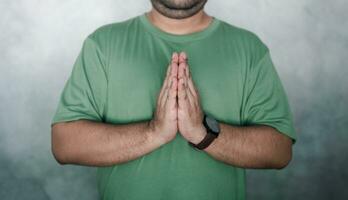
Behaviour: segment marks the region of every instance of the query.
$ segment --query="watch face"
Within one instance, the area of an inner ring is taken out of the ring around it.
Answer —
[[[220,131],[218,122],[213,118],[207,115],[206,118],[206,122],[208,126],[212,131],[216,133]]]

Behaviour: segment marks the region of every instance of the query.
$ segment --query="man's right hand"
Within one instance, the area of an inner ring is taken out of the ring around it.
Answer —
[[[177,80],[178,68],[179,56],[175,51],[172,55],[172,60],[168,67],[165,80],[164,81],[160,92],[157,99],[156,109],[155,110],[153,119],[149,123],[149,127],[153,136],[157,139],[163,144],[164,144],[174,139],[178,130],[177,119],[178,121],[177,114]]]

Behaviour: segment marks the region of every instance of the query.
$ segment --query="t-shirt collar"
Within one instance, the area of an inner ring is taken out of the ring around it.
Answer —
[[[173,34],[162,30],[157,27],[150,21],[146,15],[146,12],[139,16],[140,20],[147,30],[151,32],[151,33],[164,39],[169,40],[175,42],[185,42],[202,39],[208,36],[216,30],[220,23],[220,20],[214,17],[213,17],[212,21],[209,25],[209,26],[204,29],[200,31],[187,34]]]

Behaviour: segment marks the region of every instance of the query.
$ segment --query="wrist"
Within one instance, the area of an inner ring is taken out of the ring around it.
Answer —
[[[154,143],[158,146],[160,146],[166,143],[167,142],[163,139],[165,138],[160,137],[159,131],[157,131],[156,127],[154,125],[153,120],[149,120],[151,121],[148,121],[147,125],[147,129],[146,133],[148,141],[152,143]]]
[[[192,140],[190,142],[196,145],[201,142],[204,138],[206,136],[207,132],[206,128],[203,126],[198,129],[197,130],[195,133],[194,138],[192,138]]]
[[[189,142],[189,144],[197,149],[202,150],[208,147],[218,136],[220,132],[219,123],[217,120],[212,117],[208,115],[204,115],[203,124],[205,135],[203,139],[196,143],[193,143],[197,141],[193,141]]]

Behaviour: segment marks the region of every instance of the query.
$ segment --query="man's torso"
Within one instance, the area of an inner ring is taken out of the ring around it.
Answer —
[[[260,53],[265,48],[252,33],[230,25],[217,19],[207,30],[187,36],[179,37],[172,36],[152,27],[143,15],[121,22],[103,26],[94,33],[94,37],[104,53],[106,60],[106,69],[108,81],[107,95],[105,101],[104,121],[110,123],[129,123],[151,119],[155,109],[157,97],[162,85],[172,52],[186,51],[188,58],[188,62],[194,83],[198,89],[203,110],[213,116],[219,121],[236,125],[243,125],[243,120],[241,116],[243,101],[245,101],[244,87],[248,68],[257,54],[253,55],[252,49],[259,48]],[[213,199],[217,200],[230,199],[245,199],[245,169],[238,168],[215,159],[203,151],[198,151],[189,146],[186,140],[178,132],[175,139],[146,155],[128,162],[109,167],[98,167],[99,190],[104,199],[126,199],[130,200],[141,199]]]

